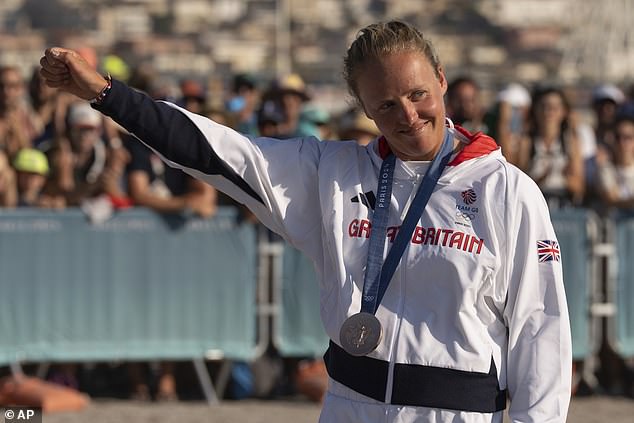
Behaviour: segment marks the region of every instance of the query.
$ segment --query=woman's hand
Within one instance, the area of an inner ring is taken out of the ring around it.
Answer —
[[[41,69],[40,73],[47,85],[73,94],[85,100],[91,100],[97,97],[100,93],[107,85],[108,81],[100,74],[84,59],[75,51],[58,47],[46,49],[44,56],[40,60]]]

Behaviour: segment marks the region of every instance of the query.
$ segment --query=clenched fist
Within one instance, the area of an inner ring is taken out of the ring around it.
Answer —
[[[75,51],[58,47],[47,49],[40,61],[41,68],[40,73],[48,86],[60,89],[73,94],[85,100],[90,100],[96,98],[103,89],[107,86],[108,82],[102,75],[97,72]]]

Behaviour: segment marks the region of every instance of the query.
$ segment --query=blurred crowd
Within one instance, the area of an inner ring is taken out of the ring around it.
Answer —
[[[94,220],[105,220],[115,209],[134,205],[148,207],[161,212],[190,212],[203,217],[212,216],[217,205],[226,202],[212,188],[166,166],[150,151],[113,122],[92,109],[89,103],[47,87],[34,68],[32,75],[23,75],[17,67],[3,66],[0,70],[0,205],[5,208],[20,207],[62,208],[79,206]],[[471,131],[481,131],[490,135],[499,143],[506,158],[532,177],[541,188],[551,207],[590,207],[602,212],[615,208],[634,209],[634,104],[631,87],[627,96],[621,88],[610,84],[597,85],[588,104],[571,104],[565,87],[545,86],[526,87],[514,82],[503,87],[489,104],[485,104],[477,81],[466,74],[452,79],[446,96],[447,114],[453,121]],[[210,95],[204,81],[185,79],[171,85],[145,65],[123,72],[120,65],[111,67],[113,76],[158,99],[171,101],[193,112],[204,115],[247,135],[286,138],[309,136],[332,140],[352,140],[365,145],[379,134],[375,124],[353,107],[344,107],[336,114],[318,105],[299,74],[290,74],[271,81],[263,81],[250,74],[233,75],[219,97]],[[99,66],[96,56],[86,55],[95,67]],[[111,58],[103,63],[118,63]]]
[[[17,67],[3,66],[0,70],[0,208],[29,207],[61,209],[68,207],[81,207],[93,221],[106,220],[116,209],[140,205],[164,213],[193,213],[202,217],[212,217],[218,204],[224,205],[227,199],[218,195],[213,188],[167,166],[153,153],[114,122],[94,110],[89,103],[46,86],[35,68],[31,75],[23,75]],[[289,138],[300,136],[315,136],[321,139],[355,139],[366,145],[379,133],[376,126],[362,114],[351,108],[340,116],[337,123],[328,111],[311,105],[311,97],[301,77],[295,73],[271,82],[263,90],[254,76],[246,74],[235,75],[222,99],[210,99],[203,81],[186,79],[170,84],[155,74],[151,68],[143,65],[124,73],[112,72],[113,76],[158,99],[171,101],[192,112],[204,115],[250,136]],[[87,59],[97,65],[95,57],[87,55]]]
[[[0,67],[0,207],[6,209],[21,207],[60,209],[79,206],[93,222],[104,221],[119,209],[135,206],[148,207],[158,212],[191,214],[205,218],[213,216],[218,206],[235,204],[209,186],[164,164],[159,157],[116,124],[93,109],[89,103],[47,87],[42,81],[36,67],[29,76],[11,65]],[[634,88],[601,83],[594,88],[586,104],[571,104],[569,87],[537,85],[530,88],[515,82],[504,86],[486,103],[478,82],[468,74],[451,79],[446,97],[447,115],[457,124],[472,132],[481,131],[492,136],[501,147],[506,158],[533,178],[544,194],[551,208],[574,207],[592,208],[602,215],[615,210],[634,211]],[[171,101],[192,112],[204,115],[249,136],[262,136],[286,139],[311,136],[324,140],[352,140],[364,146],[380,135],[376,126],[362,111],[346,103],[346,96],[342,93],[342,107],[336,113],[321,106],[300,75],[290,74],[267,82],[252,74],[231,75],[224,89],[212,93],[205,81],[189,78],[171,83],[144,64],[130,70],[113,55],[100,62],[94,54],[86,54],[86,59],[99,69],[158,99]],[[148,367],[130,364],[126,372],[131,397],[149,400],[148,373],[156,375],[156,399],[177,399],[173,362]],[[51,373],[50,379],[69,386],[80,386],[76,366],[60,364]],[[309,372],[324,373],[319,361],[295,363],[294,368],[307,367]],[[233,375],[238,387],[241,371],[248,378],[253,374],[238,362]],[[253,393],[245,388],[235,398]]]
[[[629,99],[620,88],[612,84],[597,85],[592,91],[589,104],[571,104],[566,88],[552,85],[532,87],[530,91],[521,85],[512,83],[498,92],[493,104],[483,107],[479,100],[479,88],[476,81],[468,77],[459,77],[450,83],[447,95],[448,114],[455,122],[473,131],[478,130],[489,134],[499,143],[506,158],[530,176],[540,187],[551,209],[566,207],[586,207],[594,209],[602,214],[615,208],[628,209],[633,207],[634,169],[633,155],[634,150],[634,85],[630,90]],[[584,114],[577,112],[584,109],[590,112]]]

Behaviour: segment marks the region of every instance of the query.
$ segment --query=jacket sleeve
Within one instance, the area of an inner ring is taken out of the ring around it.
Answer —
[[[507,381],[510,399],[509,415],[512,422],[565,423],[571,394],[572,352],[570,326],[563,280],[561,255],[546,203],[538,187],[525,175],[518,172],[507,187],[506,211],[508,254],[506,259],[504,276],[508,287],[504,317],[508,330]]]
[[[268,138],[251,139],[229,128],[216,123],[202,116],[191,113],[169,102],[155,101],[145,94],[135,90],[118,81],[113,81],[112,89],[101,104],[93,107],[110,117],[149,147],[158,153],[168,165],[178,168],[199,179],[204,180],[251,209],[261,222],[301,249],[303,243],[316,245],[314,237],[320,234],[320,219],[315,215],[319,210],[317,171],[322,145],[316,138],[300,138],[289,140],[279,140]]]

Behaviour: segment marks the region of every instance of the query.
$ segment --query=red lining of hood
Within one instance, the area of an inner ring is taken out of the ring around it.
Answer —
[[[495,140],[481,132],[477,132],[472,134],[463,128],[455,124],[455,129],[470,140],[469,144],[464,145],[460,152],[458,154],[447,166],[456,166],[459,164],[469,160],[487,155],[499,148]]]
[[[467,138],[470,142],[464,145],[462,149],[458,154],[447,166],[455,166],[471,159],[484,156],[498,149],[499,147],[495,141],[490,137],[481,132],[477,132],[472,134],[463,128],[455,124],[455,129]],[[381,136],[378,141],[378,152],[381,158],[384,159],[388,156],[391,150],[384,136]]]
[[[387,156],[391,153],[391,149],[388,144],[384,136],[380,136],[379,140],[378,141],[378,151],[379,155],[383,160],[387,158]]]

